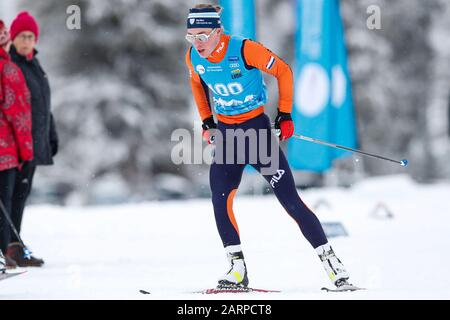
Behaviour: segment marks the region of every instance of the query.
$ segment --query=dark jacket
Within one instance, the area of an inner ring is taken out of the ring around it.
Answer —
[[[50,110],[51,100],[50,88],[47,76],[36,57],[37,51],[35,50],[33,58],[29,60],[25,57],[17,53],[15,47],[11,45],[10,54],[12,61],[18,65],[24,76],[28,87],[31,93],[32,126],[32,130],[34,153],[34,158],[33,163],[36,165],[49,165],[53,164],[53,156],[57,153],[58,147],[58,138],[55,125],[51,111]]]

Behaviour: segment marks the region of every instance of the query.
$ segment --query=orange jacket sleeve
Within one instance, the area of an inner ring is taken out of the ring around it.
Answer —
[[[279,95],[279,111],[291,114],[293,101],[293,76],[292,71],[289,65],[268,49],[259,43],[251,40],[246,40],[244,44],[244,58],[247,65],[254,67],[271,75],[277,78]]]
[[[191,87],[194,98],[202,121],[212,116],[211,107],[209,101],[209,93],[205,83],[201,79],[199,75],[195,72],[190,58],[190,53],[191,47],[186,54],[186,64],[189,70],[189,74]]]

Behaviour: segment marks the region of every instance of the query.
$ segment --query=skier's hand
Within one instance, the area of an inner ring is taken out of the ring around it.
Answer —
[[[278,111],[278,114],[275,120],[275,128],[279,137],[281,141],[289,139],[293,135],[294,131],[294,124],[292,120],[291,115],[290,113],[285,113]]]
[[[216,122],[215,124],[214,119],[211,115],[211,117],[204,120],[202,126],[203,131],[202,135],[204,140],[207,141],[208,144],[210,144],[214,143],[214,137],[215,139],[214,133],[214,129],[218,128],[217,127]]]

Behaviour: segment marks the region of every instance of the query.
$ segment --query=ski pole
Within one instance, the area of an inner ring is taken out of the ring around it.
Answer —
[[[331,143],[317,139],[301,135],[295,134],[294,133],[293,137],[314,143],[325,145],[331,147],[340,149],[357,153],[371,157],[388,161],[393,162],[399,164],[405,168],[408,164],[408,160],[406,159],[401,160],[397,160],[378,155],[351,148]]]
[[[23,248],[24,256],[27,259],[31,259],[31,251],[26,247],[21,238],[10,217],[7,213],[7,211],[1,199],[0,200],[0,208],[2,212],[16,236]]]

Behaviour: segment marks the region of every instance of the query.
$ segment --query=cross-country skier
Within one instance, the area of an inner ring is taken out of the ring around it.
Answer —
[[[272,52],[257,42],[224,33],[220,17],[221,7],[202,4],[189,10],[186,39],[192,44],[186,55],[186,63],[189,69],[192,91],[202,121],[203,135],[208,142],[212,142],[215,136],[215,157],[210,169],[210,183],[216,223],[231,267],[225,275],[220,278],[218,288],[239,287],[248,287],[249,280],[242,250],[238,226],[232,209],[233,199],[239,185],[246,164],[250,164],[261,173],[270,184],[274,193],[289,215],[295,220],[304,236],[316,251],[331,281],[338,287],[348,284],[349,275],[329,244],[318,218],[302,201],[297,193],[292,173],[285,157],[278,144],[270,154],[273,159],[277,158],[278,165],[273,174],[263,173],[268,162],[263,162],[258,152],[256,161],[250,161],[253,156],[249,150],[250,144],[246,142],[244,148],[237,148],[233,145],[235,153],[233,163],[226,161],[216,161],[217,154],[230,155],[226,145],[230,143],[235,143],[238,138],[229,138],[226,132],[245,133],[252,131],[270,133],[266,135],[257,135],[256,145],[270,145],[272,139],[270,121],[263,111],[267,98],[261,70],[277,78],[279,91],[278,114],[275,120],[275,127],[280,132],[279,139],[283,141],[291,137],[294,131],[294,125],[291,116],[293,97],[293,76],[289,65]],[[213,94],[214,108],[218,122],[215,122],[209,101],[209,92]],[[222,136],[222,144],[217,143],[217,136]]]

